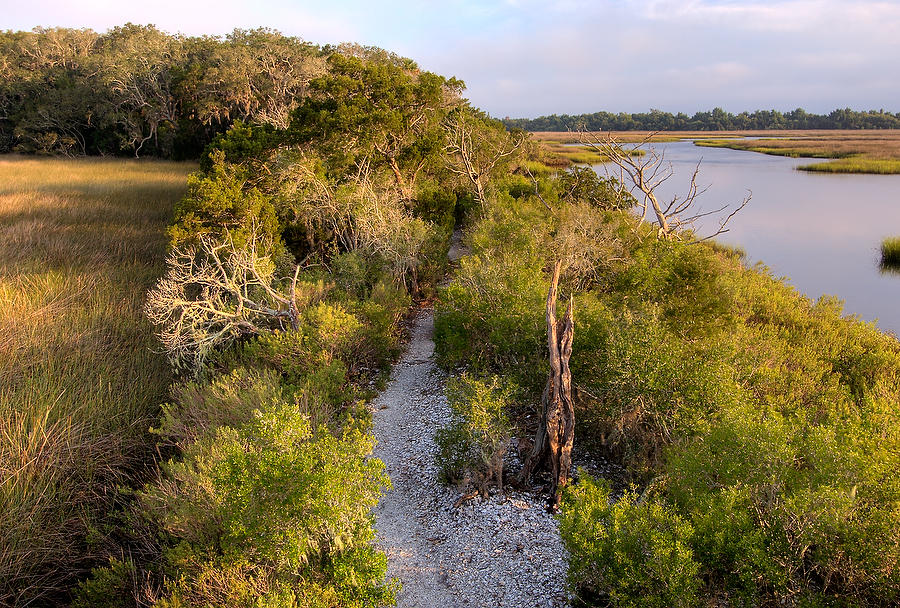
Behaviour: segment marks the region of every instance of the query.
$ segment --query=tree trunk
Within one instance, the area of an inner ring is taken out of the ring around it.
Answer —
[[[571,454],[574,436],[574,406],[571,394],[571,374],[569,366],[574,334],[573,305],[571,297],[563,320],[556,320],[557,287],[562,264],[558,260],[555,265],[546,304],[546,315],[550,364],[551,369],[542,399],[542,414],[532,450],[526,460],[520,475],[520,482],[529,482],[532,472],[538,467],[546,466],[549,459],[551,474],[551,509],[556,510],[559,504],[562,488],[568,481],[571,465]]]

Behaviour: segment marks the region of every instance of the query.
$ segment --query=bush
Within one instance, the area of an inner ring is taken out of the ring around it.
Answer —
[[[309,577],[324,572],[345,576],[348,580],[329,580],[327,584],[367,595],[382,594],[385,562],[374,552],[366,552],[373,538],[370,513],[388,482],[382,462],[368,457],[373,444],[372,439],[352,423],[337,437],[323,427],[314,433],[307,417],[292,403],[281,402],[256,411],[250,420],[236,428],[224,427],[188,446],[181,461],[170,461],[163,466],[164,478],[141,493],[144,512],[174,540],[167,559],[182,575],[169,586],[173,601],[180,597],[192,605],[218,601],[208,585],[216,572],[231,572],[228,576],[240,581],[277,581],[297,590]],[[357,550],[354,568],[323,568],[329,564],[346,563],[344,552]],[[366,577],[357,576],[359,570],[369,571]]]
[[[628,491],[616,501],[611,500],[610,487],[583,474],[581,481],[565,489],[559,517],[561,534],[569,555],[569,583],[588,604],[619,607],[664,608],[680,608],[699,605],[699,568],[690,546],[693,533],[691,525],[662,503],[653,498],[644,501],[632,491]]]
[[[136,604],[136,598],[134,593],[136,568],[131,559],[121,560],[112,557],[109,566],[105,567],[92,569],[90,578],[80,583],[75,592],[72,608],[129,608]]]
[[[168,230],[172,247],[185,247],[196,243],[198,235],[209,234],[219,237],[230,236],[238,249],[246,244],[252,233],[263,243],[264,253],[275,253],[281,257],[285,251],[280,239],[280,228],[272,201],[255,187],[249,185],[249,176],[245,168],[224,162],[224,152],[212,152],[212,165],[209,171],[192,174],[188,180],[188,191],[184,198],[175,206],[173,223]]]
[[[511,438],[511,427],[506,412],[515,389],[509,385],[504,385],[497,376],[485,381],[465,375],[447,381],[446,392],[452,412],[450,426],[438,430],[436,437],[438,448],[437,460],[444,480],[448,482],[473,482],[485,495],[489,485],[496,484],[502,491],[504,457]]]

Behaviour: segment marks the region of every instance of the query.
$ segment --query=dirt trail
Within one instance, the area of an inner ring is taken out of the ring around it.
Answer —
[[[444,376],[433,362],[433,311],[421,310],[415,320],[408,349],[394,369],[387,389],[374,401],[374,431],[378,443],[374,455],[384,461],[393,484],[375,511],[378,544],[388,553],[388,577],[398,577],[404,585],[397,605],[402,608],[420,607],[437,608],[463,606],[565,606],[569,602],[563,586],[566,569],[565,556],[555,521],[545,510],[541,500],[524,493],[513,493],[469,500],[455,507],[461,493],[440,483],[436,474],[434,432],[449,421],[449,407],[443,395]]]

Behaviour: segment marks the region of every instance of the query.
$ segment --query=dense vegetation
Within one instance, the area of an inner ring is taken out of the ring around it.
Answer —
[[[564,260],[564,295],[574,297],[576,331],[571,366],[576,395],[576,451],[600,454],[621,464],[628,473],[623,479],[593,480],[586,474],[567,493],[561,509],[561,529],[571,556],[569,579],[584,601],[597,606],[695,606],[714,601],[731,605],[890,606],[900,601],[900,511],[898,402],[900,398],[900,343],[870,325],[841,316],[841,303],[828,298],[813,303],[759,268],[744,269],[738,255],[715,244],[657,240],[652,229],[621,210],[616,188],[572,190],[564,179],[546,172],[535,185],[514,175],[495,183],[494,194],[467,234],[472,255],[463,259],[436,312],[436,340],[440,357],[450,369],[465,365],[470,376],[501,376],[516,386],[520,404],[507,415],[521,421],[539,400],[547,372],[544,306],[549,280],[547,269],[552,260]]]
[[[457,377],[448,383],[453,419],[437,436],[444,476],[482,489],[503,483],[503,457],[512,436],[524,437],[547,376],[544,308],[550,267],[562,263],[561,291],[574,301],[576,332],[571,366],[577,405],[576,449],[614,459],[626,473],[616,480],[593,479],[586,471],[565,493],[559,523],[571,557],[569,582],[587,604],[616,606],[783,605],[808,606],[896,605],[900,600],[900,422],[900,344],[869,325],[842,317],[836,300],[809,301],[759,268],[745,269],[737,253],[708,242],[666,238],[628,212],[636,203],[619,184],[583,168],[553,173],[521,133],[511,133],[460,98],[462,82],[421,71],[409,60],[364,47],[323,49],[264,30],[236,32],[226,39],[170,37],[151,27],[126,26],[102,35],[77,29],[2,34],[0,137],[6,150],[76,154],[114,153],[192,156],[209,144],[174,211],[165,270],[162,222],[182,184],[163,179],[151,189],[125,181],[109,191],[89,182],[55,216],[27,196],[14,195],[7,233],[8,294],[5,323],[24,337],[3,343],[4,368],[3,473],[2,601],[107,606],[376,606],[392,604],[398,585],[385,579],[386,557],[374,547],[370,509],[390,482],[371,453],[370,414],[363,403],[384,378],[399,345],[402,316],[413,300],[438,296],[436,338],[440,359]],[[135,316],[145,288],[161,274],[144,307],[173,366],[175,380],[164,398],[161,387],[174,376],[145,349],[148,327]],[[438,290],[452,228],[465,221],[469,249],[448,287]],[[34,365],[50,347],[58,352],[60,373],[84,379],[89,388],[39,375]],[[148,463],[146,429],[152,424],[160,467],[152,475],[132,473]],[[162,201],[144,224],[129,205],[148,196]],[[124,309],[98,302],[94,284],[111,293]],[[40,326],[54,328],[47,342],[27,342]],[[65,175],[44,188],[72,194]],[[69,599],[62,591],[76,576],[83,579]],[[75,321],[58,307],[75,304]]]
[[[102,34],[86,29],[36,29],[31,32],[0,32],[0,153],[14,151],[28,153],[79,155],[151,155],[174,159],[198,158],[206,144],[237,121],[271,124],[285,128],[291,111],[305,95],[310,81],[325,72],[325,58],[333,51],[266,29],[236,30],[225,38],[170,35],[150,26],[127,24]]]
[[[834,110],[826,115],[811,114],[800,108],[785,113],[775,110],[760,110],[733,114],[720,108],[698,112],[690,116],[684,113],[674,114],[657,110],[641,113],[622,113],[598,112],[590,114],[544,116],[532,119],[522,118],[506,118],[502,120],[508,127],[532,131],[574,131],[584,129],[590,131],[629,131],[634,130],[657,131],[710,131],[812,129],[891,129],[900,128],[900,113],[892,113],[881,110],[856,111],[849,108]]]
[[[158,350],[142,310],[146,291],[163,272],[166,245],[164,232],[174,202],[185,193],[185,177],[194,165],[100,159],[61,160],[8,157],[0,161],[0,373],[0,605],[52,604],[112,541],[108,511],[122,501],[114,486],[146,477],[154,442],[148,432],[172,378],[164,357]]]
[[[505,169],[504,157],[523,143],[460,99],[461,82],[418,70],[411,62],[384,54],[330,54],[323,75],[309,81],[309,94],[298,103],[287,126],[238,124],[214,141],[175,210],[167,272],[148,296],[147,310],[179,375],[155,431],[164,460],[158,478],[134,492],[132,505],[121,514],[120,544],[76,591],[76,606],[379,606],[392,604],[397,583],[385,580],[386,558],[373,544],[371,509],[389,482],[379,461],[371,458],[370,414],[363,403],[385,376],[398,345],[401,319],[413,298],[429,297],[443,271],[453,225],[475,204],[482,184]]]

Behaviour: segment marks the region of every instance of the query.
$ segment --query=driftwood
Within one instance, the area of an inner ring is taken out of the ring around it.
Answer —
[[[571,454],[574,436],[574,406],[571,390],[571,372],[568,364],[571,357],[574,332],[573,307],[571,297],[563,320],[558,320],[556,316],[557,289],[562,264],[559,260],[555,265],[546,304],[546,316],[550,365],[551,369],[542,399],[542,416],[532,449],[524,464],[520,477],[520,483],[529,483],[533,470],[548,465],[551,472],[551,509],[558,509],[562,488],[568,481],[571,468]]]

